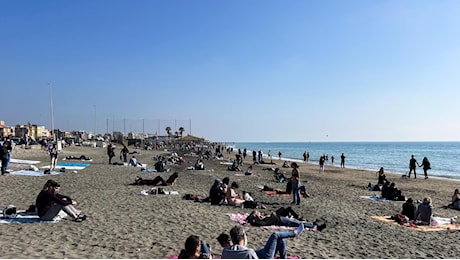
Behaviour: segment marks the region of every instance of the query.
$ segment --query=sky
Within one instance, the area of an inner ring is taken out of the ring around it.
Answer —
[[[164,136],[167,125],[175,132],[181,126],[189,134],[220,142],[399,141],[460,141],[460,18],[460,1],[446,1],[294,0],[290,1],[258,0],[207,1],[105,0],[44,0],[1,0],[0,5],[0,88],[3,94],[0,120],[11,126],[30,123],[67,130],[84,130],[101,134],[114,131],[156,133]]]

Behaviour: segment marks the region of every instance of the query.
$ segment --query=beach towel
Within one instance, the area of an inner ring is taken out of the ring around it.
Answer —
[[[59,162],[56,164],[56,168],[64,168],[68,170],[80,170],[84,169],[89,166],[91,165],[86,163],[81,163],[63,162]],[[50,165],[48,165],[40,167],[42,169],[50,169]]]
[[[218,164],[223,165],[233,165],[233,163],[231,162],[221,162]]]
[[[60,221],[66,217],[68,216],[64,211],[60,211],[60,213],[51,221],[47,221],[41,220],[37,214],[33,213],[28,213],[24,211],[20,211],[22,212],[18,212],[16,218],[5,218],[3,217],[3,213],[0,213],[0,224],[11,223],[55,223]]]
[[[27,160],[19,159],[11,158],[10,161],[10,163],[25,164],[37,164],[41,162],[39,161]]]
[[[434,226],[420,225],[406,225],[397,223],[395,220],[391,219],[391,216],[371,216],[372,219],[399,226],[404,227],[411,228],[409,229],[420,231],[439,231],[456,230],[460,230],[460,224],[451,224],[451,218],[433,217],[434,219],[438,224]]]
[[[17,175],[34,176],[43,176],[56,175],[62,173],[59,171],[50,171],[50,174],[44,174],[44,171],[40,171],[24,170],[20,170],[16,171],[13,171],[8,174],[13,175]]]
[[[303,259],[299,256],[295,255],[289,255],[288,254],[287,259]],[[166,257],[168,259],[178,259],[178,256],[180,255],[171,255]],[[216,255],[212,254],[212,259],[221,259],[221,255]],[[279,259],[279,255],[277,255],[276,254],[275,259]]]
[[[272,191],[263,191],[263,190],[261,191],[268,195],[277,196],[292,196],[292,194],[282,193],[278,193],[276,190]]]
[[[151,169],[141,168],[141,171],[144,172],[158,172],[154,169]]]
[[[399,202],[403,203],[405,201],[401,201],[389,200],[376,195],[371,195],[373,196],[360,196],[360,198],[367,199],[380,202]]]
[[[180,193],[177,191],[164,191],[164,194],[157,194],[157,192],[158,188],[148,188],[150,189],[141,190],[140,195],[148,196],[149,195],[177,195]]]

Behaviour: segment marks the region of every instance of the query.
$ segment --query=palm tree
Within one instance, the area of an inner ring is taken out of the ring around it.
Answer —
[[[172,135],[171,134],[171,127],[167,126],[165,130],[166,130],[168,136]]]
[[[181,138],[184,131],[185,131],[184,127],[180,127],[178,130],[180,134]]]

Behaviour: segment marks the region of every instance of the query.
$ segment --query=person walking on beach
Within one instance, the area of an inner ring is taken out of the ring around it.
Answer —
[[[4,145],[7,151],[7,159],[5,167],[6,172],[8,170],[8,166],[11,159],[12,148],[12,144],[10,140],[8,140],[10,139],[6,137],[4,138],[3,147]]]
[[[278,153],[279,160],[281,160],[281,159],[282,154],[280,150]]]
[[[126,164],[127,160],[127,155],[129,152],[129,151],[126,145],[124,145],[121,151],[120,158],[122,154],[123,162],[125,162]]]
[[[111,162],[113,157],[115,156],[115,147],[110,143],[107,148],[107,153],[109,157],[109,164],[112,164],[112,162]]]
[[[254,149],[252,152],[253,156],[253,163],[256,164],[257,160],[257,153]]]
[[[340,166],[341,168],[345,168],[345,158],[346,158],[343,152],[341,155],[341,161]]]
[[[432,168],[431,167],[431,166],[429,161],[427,157],[424,157],[422,161],[422,164],[418,166],[423,167],[423,168],[425,179],[428,179],[427,171]],[[415,170],[414,173],[415,175]]]
[[[319,173],[324,173],[325,156],[326,155],[324,155],[320,157],[319,162]]]
[[[307,153],[305,150],[303,154],[303,159],[304,163],[307,163]]]
[[[414,155],[411,155],[411,158],[409,162],[409,170],[408,177],[409,179],[412,172],[413,170],[414,174],[414,179],[416,179],[416,166],[420,166],[417,161],[414,157]]]
[[[300,176],[299,167],[297,163],[296,162],[292,162],[291,164],[292,172],[291,178],[292,188],[293,199],[292,204],[300,205]]]
[[[55,170],[57,162],[58,155],[58,151],[55,143],[53,143],[49,151],[51,163],[50,161],[50,171],[53,170]]]

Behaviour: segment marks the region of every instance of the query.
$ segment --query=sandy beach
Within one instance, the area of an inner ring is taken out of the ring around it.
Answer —
[[[236,176],[217,160],[205,160],[206,171],[185,170],[194,164],[196,157],[184,156],[187,162],[177,166],[166,166],[172,171],[165,173],[141,172],[139,167],[129,167],[109,165],[105,148],[65,147],[59,157],[87,155],[93,159],[90,166],[75,173],[71,171],[52,176],[35,177],[12,175],[0,176],[0,207],[13,204],[20,210],[25,210],[32,204],[44,183],[52,178],[61,184],[61,193],[68,195],[79,202],[78,208],[88,215],[88,219],[80,224],[67,219],[54,223],[0,224],[1,240],[0,258],[163,258],[178,254],[188,236],[193,234],[210,244],[213,254],[221,255],[222,249],[215,238],[221,233],[227,232],[237,223],[229,219],[227,213],[248,213],[253,210],[228,206],[212,206],[208,203],[200,203],[182,199],[184,194],[194,194],[206,197],[215,178],[229,177],[240,185],[239,191],[250,191],[254,198],[267,206],[266,212],[284,206],[290,206],[291,197],[271,196],[259,191],[257,187],[263,185],[284,189],[286,184],[273,182],[273,172],[262,169],[269,167],[279,167],[290,177],[290,168],[281,168],[282,162],[274,159],[275,165],[253,165],[253,171],[257,176]],[[308,258],[456,258],[460,255],[458,244],[460,232],[452,230],[425,232],[373,220],[370,216],[382,216],[393,215],[401,211],[402,202],[378,202],[360,198],[360,196],[378,194],[366,188],[368,183],[377,181],[376,171],[366,171],[326,166],[325,173],[319,173],[317,164],[300,164],[301,181],[307,181],[308,190],[313,196],[302,200],[301,205],[292,208],[307,220],[324,219],[327,225],[326,230],[305,232],[298,238],[287,241],[288,254]],[[442,208],[449,203],[453,190],[460,187],[459,181],[431,178],[425,181],[419,173],[420,179],[403,179],[398,175],[387,174],[388,179],[395,182],[405,196],[421,201],[426,195],[432,198],[436,217],[452,217],[460,214],[457,210]],[[140,195],[140,191],[150,186],[132,186],[136,175],[149,180],[159,175],[166,179],[174,170],[180,173],[175,186],[164,187],[166,191],[177,190],[180,195]],[[48,165],[49,155],[44,151],[15,147],[12,158],[42,161],[37,167]],[[257,227],[246,227],[250,247],[259,249],[274,230]],[[152,168],[155,162],[153,157],[159,154],[169,155],[172,151],[158,151],[136,150],[138,160]],[[252,157],[247,157],[243,169],[252,163]],[[118,161],[120,148],[118,144],[114,160]],[[224,157],[234,159],[234,155],[224,153]],[[176,151],[182,157],[184,151]]]

